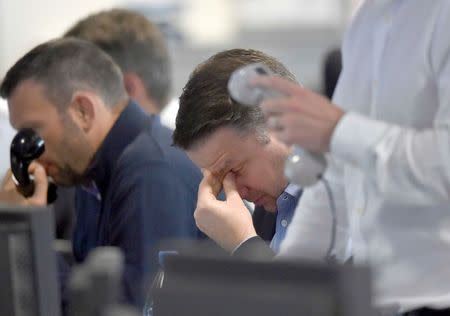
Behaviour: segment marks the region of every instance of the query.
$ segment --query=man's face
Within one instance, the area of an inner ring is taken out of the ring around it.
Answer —
[[[276,211],[276,200],[288,184],[284,174],[284,162],[289,153],[289,149],[283,144],[279,142],[274,138],[270,136],[270,142],[264,143],[258,138],[256,133],[250,133],[244,136],[239,134],[237,131],[229,127],[224,127],[219,129],[205,139],[188,150],[187,153],[191,160],[199,167],[207,170],[221,179],[229,172],[232,172],[235,176],[237,188],[242,198],[252,202],[259,206],[263,206],[268,211]]]
[[[44,89],[42,85],[32,80],[25,80],[18,85],[8,100],[10,121],[12,126],[17,129],[26,128],[32,128],[42,137],[45,142],[45,153],[37,159],[44,167],[48,176],[52,177],[56,184],[66,186],[74,185],[80,183],[87,166],[92,150],[84,134],[78,127],[72,119],[67,110],[58,111],[57,106],[51,103],[45,96]]]

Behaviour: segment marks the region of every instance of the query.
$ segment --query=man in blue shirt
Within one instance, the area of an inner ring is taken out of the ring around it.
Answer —
[[[9,192],[19,204],[43,205],[46,201],[47,174],[59,185],[83,185],[86,189],[77,191],[77,224],[74,236],[74,253],[76,261],[81,262],[93,247],[110,245],[120,247],[125,256],[125,268],[123,280],[123,298],[139,307],[143,305],[143,290],[147,280],[157,268],[157,247],[160,240],[166,238],[196,238],[198,234],[192,215],[195,208],[198,184],[201,178],[200,172],[182,152],[171,146],[171,131],[161,126],[157,117],[146,115],[136,103],[130,101],[124,88],[122,74],[111,58],[94,45],[86,41],[71,39],[58,39],[38,46],[25,55],[8,71],[0,88],[0,95],[8,99],[10,120],[15,129],[32,128],[45,140],[45,153],[35,162],[31,164],[29,170],[35,177],[36,188],[33,196],[27,199],[18,197],[14,191]]]
[[[284,174],[284,163],[290,153],[290,149],[271,135],[266,128],[264,116],[259,107],[244,106],[231,100],[227,90],[228,79],[234,70],[244,65],[257,62],[265,63],[276,74],[294,81],[294,77],[280,62],[261,52],[253,50],[235,49],[216,54],[198,66],[191,75],[180,98],[180,107],[177,117],[173,139],[175,145],[185,150],[193,162],[204,170],[204,179],[200,185],[197,208],[195,214],[197,226],[205,233],[225,249],[237,255],[248,257],[258,257],[263,254],[277,252],[286,232],[301,193],[301,188],[289,183]],[[242,198],[256,204],[253,223],[250,214],[246,211],[242,217],[228,216],[237,213],[234,208],[245,208]],[[266,224],[265,218],[270,217],[266,212],[275,213],[275,230],[270,224],[263,228],[257,227]],[[217,195],[223,189],[226,196],[226,201],[217,201]],[[250,231],[255,237],[242,243],[242,235],[247,235]],[[218,216],[207,216],[210,210],[216,211]],[[270,248],[262,240],[271,239]]]

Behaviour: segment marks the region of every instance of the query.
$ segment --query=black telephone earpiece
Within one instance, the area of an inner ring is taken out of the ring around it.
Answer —
[[[34,183],[28,172],[28,168],[31,162],[41,156],[45,150],[45,144],[43,140],[33,129],[27,128],[18,131],[11,143],[10,151],[11,169],[13,176],[16,181],[16,184],[19,191],[23,196],[28,197],[34,193]],[[56,185],[52,183],[49,183],[47,198],[48,203],[52,203],[56,198]]]

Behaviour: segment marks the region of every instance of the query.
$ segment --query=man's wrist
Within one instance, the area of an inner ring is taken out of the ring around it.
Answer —
[[[258,236],[255,236],[251,238],[242,243],[240,247],[236,248],[232,255],[236,258],[243,258],[247,260],[255,260],[259,261],[261,260],[265,261],[270,260],[276,255],[273,251],[265,241]]]
[[[250,235],[246,237],[236,246],[235,246],[231,252],[232,256],[234,254],[236,250],[240,248],[242,245],[243,244],[248,241],[248,240],[252,238],[257,237],[256,231],[253,235]]]

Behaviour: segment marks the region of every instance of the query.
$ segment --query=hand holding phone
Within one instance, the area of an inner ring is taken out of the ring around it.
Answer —
[[[29,173],[29,168],[32,161],[40,157],[45,152],[45,144],[42,138],[32,129],[27,128],[19,130],[15,137],[12,139],[10,150],[11,168],[13,179],[16,184],[17,189],[23,196],[27,198],[33,195],[35,190],[35,184]],[[47,201],[50,205],[56,198],[56,187],[53,183],[49,183],[47,194]]]

